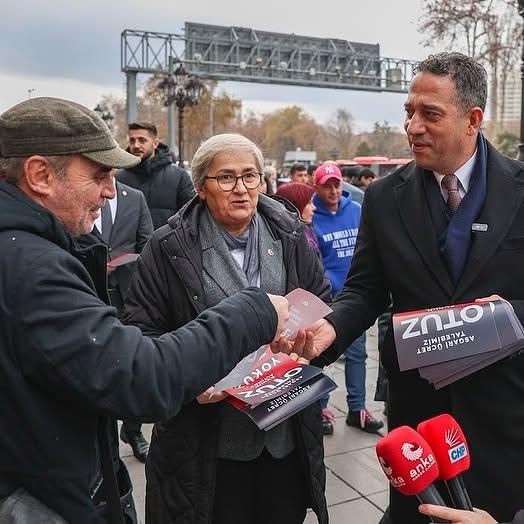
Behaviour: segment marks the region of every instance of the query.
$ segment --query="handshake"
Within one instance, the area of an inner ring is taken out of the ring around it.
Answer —
[[[331,311],[320,299],[301,289],[296,289],[285,297],[281,296],[268,294],[269,299],[275,309],[278,319],[278,324],[275,336],[269,347],[275,353],[293,354],[308,361],[317,357],[335,341],[336,335],[334,327],[322,317]]]

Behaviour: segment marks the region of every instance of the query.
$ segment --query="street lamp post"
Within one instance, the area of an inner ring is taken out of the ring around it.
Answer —
[[[521,62],[521,107],[520,130],[520,140],[519,147],[518,160],[524,161],[524,0],[518,0],[518,5],[519,13],[523,20],[522,33],[522,40],[521,45],[522,49]]]
[[[192,106],[196,105],[205,88],[204,84],[194,75],[190,75],[185,69],[183,64],[179,63],[173,73],[161,80],[158,85],[158,88],[163,91],[164,97],[164,104],[169,107],[175,104],[178,109],[179,129],[179,156],[178,161],[180,166],[183,167],[184,126],[185,106]]]
[[[97,105],[94,109],[95,112],[98,113],[101,118],[106,124],[110,130],[111,132],[112,130],[112,123],[114,119],[114,115],[108,110],[103,109],[100,104],[97,104]]]

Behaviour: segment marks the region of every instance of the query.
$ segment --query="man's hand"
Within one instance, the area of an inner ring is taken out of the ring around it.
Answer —
[[[419,511],[423,514],[448,520],[452,524],[497,524],[497,521],[491,517],[488,513],[480,509],[474,508],[473,512],[453,509],[446,507],[427,504],[423,504],[419,506]]]
[[[508,302],[507,300],[495,294],[488,297],[477,298],[475,301],[476,302],[482,303],[483,302],[491,302],[497,300]]]
[[[336,333],[334,327],[326,319],[321,319],[314,324],[306,331],[299,331],[294,341],[288,341],[284,339],[279,339],[271,344],[271,348],[273,352],[295,353],[299,356],[307,360],[311,360],[315,358],[328,348],[329,348],[336,338]]]
[[[305,358],[311,360],[318,356],[332,345],[336,338],[336,332],[332,324],[325,319],[321,319],[311,326],[303,336],[299,336],[294,342],[293,347],[293,351]]]
[[[202,393],[197,397],[197,401],[201,404],[205,404],[216,403],[223,400],[228,395],[222,391],[214,393],[214,387],[212,386]]]
[[[277,314],[278,318],[278,323],[277,328],[275,334],[274,341],[278,340],[281,338],[280,336],[284,329],[284,327],[287,322],[289,318],[289,302],[285,297],[277,295],[267,294]]]

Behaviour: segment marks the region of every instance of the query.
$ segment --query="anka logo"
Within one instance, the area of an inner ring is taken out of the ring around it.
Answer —
[[[379,457],[379,461],[382,468],[384,472],[388,478],[392,486],[398,489],[406,485],[405,479],[401,476],[393,476],[393,468],[381,457]]]
[[[391,467],[386,462],[382,457],[379,457],[379,461],[383,470],[385,474],[389,477],[391,476],[393,471]]]
[[[406,459],[412,461],[416,461],[420,459],[423,453],[423,448],[417,444],[411,443],[404,443],[401,448],[401,452]]]

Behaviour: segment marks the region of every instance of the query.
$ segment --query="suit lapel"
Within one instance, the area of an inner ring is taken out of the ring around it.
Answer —
[[[508,172],[508,164],[504,162],[504,158],[490,146],[487,169],[486,196],[484,205],[476,222],[488,225],[488,230],[484,232],[474,232],[471,246],[464,270],[459,280],[454,295],[458,297],[464,292],[479,273],[505,237],[523,201],[524,195],[524,182],[514,176],[520,171],[514,168]]]
[[[116,212],[113,223],[113,227],[111,231],[111,235],[110,240],[111,240],[115,231],[118,227],[120,221],[124,218],[127,207],[128,201],[128,192],[122,188],[120,184],[116,181],[117,201],[117,205]]]
[[[101,234],[97,227],[96,228],[96,224],[93,228],[92,233],[100,243],[106,244],[105,240],[103,239]]]
[[[438,246],[437,236],[432,223],[424,188],[423,181],[424,171],[413,164],[410,170],[404,176],[405,182],[397,186],[394,193],[398,211],[405,227],[418,252],[423,259],[428,269],[433,275],[438,283],[448,295],[452,296],[454,288],[447,270],[443,262]]]

